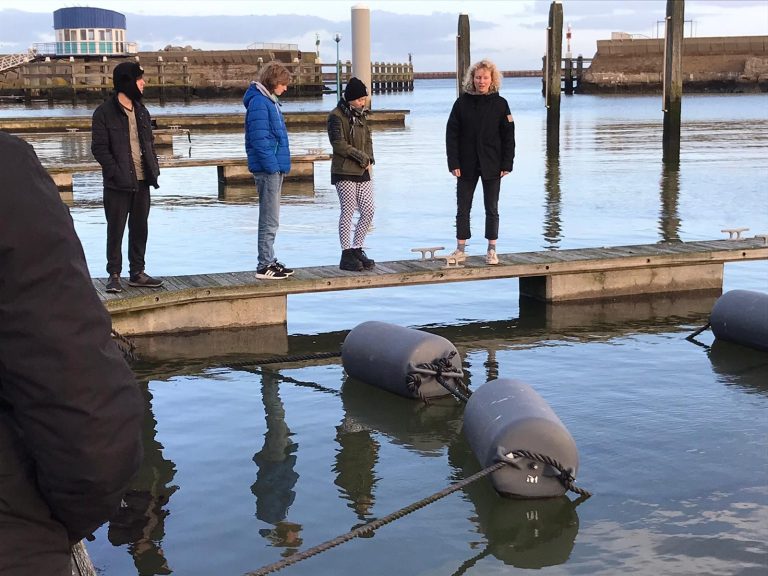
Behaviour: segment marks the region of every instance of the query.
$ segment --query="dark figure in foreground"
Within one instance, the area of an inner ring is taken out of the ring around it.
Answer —
[[[340,269],[351,271],[371,270],[375,266],[374,260],[370,259],[363,250],[364,241],[374,216],[374,198],[371,172],[374,161],[371,133],[367,121],[367,111],[365,107],[368,94],[365,84],[356,77],[351,77],[345,89],[343,98],[339,101],[337,106],[328,116],[327,127],[329,139],[333,149],[331,172],[331,183],[335,185],[340,201],[339,237],[342,250]],[[352,220],[356,210],[359,214],[352,239]]]
[[[501,74],[490,60],[482,60],[470,66],[464,79],[464,92],[454,104],[447,123],[446,134],[446,146],[449,171],[457,178],[457,204],[456,227],[457,248],[450,256],[460,262],[466,260],[465,247],[470,235],[470,214],[474,192],[479,178],[482,182],[485,211],[485,236],[488,241],[486,263],[490,265],[498,264],[496,249],[499,225],[498,203],[501,179],[512,171],[515,149],[514,122],[507,102],[499,93],[501,85]]]
[[[95,290],[68,209],[60,199],[59,192],[29,144],[0,131],[0,171],[5,179],[0,191],[0,441],[0,573],[4,576],[71,576],[70,547],[95,530],[117,510],[125,490],[142,457],[140,429],[144,405],[132,373],[111,338],[111,321]]]
[[[145,256],[148,233],[148,219],[150,208],[150,185],[158,189],[159,166],[154,146],[150,114],[141,101],[145,83],[141,66],[135,62],[124,62],[117,65],[113,71],[114,95],[95,110],[92,120],[92,153],[101,166],[103,175],[103,200],[107,223],[107,271],[109,275],[107,292],[122,292],[120,277],[122,266],[122,240],[127,220],[128,232],[129,285],[154,288],[162,286],[162,280],[153,278],[145,273]]]

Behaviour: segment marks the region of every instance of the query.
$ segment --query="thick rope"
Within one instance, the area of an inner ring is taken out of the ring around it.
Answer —
[[[406,383],[410,391],[417,394],[424,400],[427,400],[420,394],[420,387],[422,383],[422,375],[434,376],[437,382],[456,398],[466,403],[471,393],[469,389],[463,381],[463,371],[454,367],[451,362],[452,358],[456,355],[457,351],[452,351],[447,356],[436,359],[430,363],[422,363],[414,366],[407,376]],[[457,381],[457,386],[450,385],[446,380],[446,377]]]
[[[711,327],[711,325],[708,321],[705,325],[695,331],[691,334],[686,337],[687,340],[691,340],[707,329]]]
[[[507,462],[499,462],[430,496],[377,520],[372,521],[345,534],[316,546],[300,553],[295,554],[285,559],[263,567],[253,572],[249,572],[244,576],[263,576],[279,570],[344,543],[357,537],[369,534],[381,527],[414,511],[434,502],[507,465]]]
[[[523,457],[549,465],[560,472],[558,479],[567,489],[581,496],[588,498],[592,496],[590,492],[574,485],[575,478],[560,462],[555,459],[545,455],[524,450],[514,450],[510,453],[515,457]]]
[[[135,343],[126,337],[118,333],[116,330],[112,329],[111,332],[112,337],[116,340],[116,344],[126,360],[137,361],[138,357],[135,353]]]

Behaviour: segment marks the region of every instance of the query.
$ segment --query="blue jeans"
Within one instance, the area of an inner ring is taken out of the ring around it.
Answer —
[[[284,176],[281,172],[272,174],[262,172],[253,174],[259,198],[258,247],[258,269],[264,268],[276,261],[273,248],[274,242],[279,225],[279,214],[281,195],[281,188]]]

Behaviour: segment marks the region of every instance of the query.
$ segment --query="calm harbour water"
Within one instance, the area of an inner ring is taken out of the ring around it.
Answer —
[[[144,465],[121,515],[99,531],[88,548],[98,569],[107,576],[241,574],[341,534],[420,499],[479,469],[461,433],[462,408],[450,399],[426,407],[346,379],[339,362],[331,360],[246,369],[225,365],[263,355],[337,351],[347,331],[365,320],[381,320],[440,333],[459,348],[472,389],[495,377],[514,377],[529,383],[546,399],[577,441],[581,460],[577,484],[595,493],[590,500],[505,501],[496,496],[486,479],[361,538],[281,571],[283,575],[492,576],[534,570],[541,574],[764,575],[768,567],[768,355],[717,341],[706,331],[693,344],[684,337],[705,323],[714,295],[691,295],[545,308],[519,304],[517,282],[509,280],[293,296],[288,300],[288,328],[138,339],[141,361],[135,367],[147,399]],[[660,96],[576,96],[563,99],[559,156],[546,157],[545,114],[537,79],[507,79],[503,90],[517,123],[515,172],[502,183],[500,252],[723,238],[721,228],[750,227],[749,234],[768,233],[768,95],[686,95],[683,101],[682,155],[679,170],[664,170],[661,160]],[[411,110],[404,127],[374,130],[377,213],[366,251],[378,261],[411,258],[411,246],[453,245],[454,183],[445,163],[444,126],[456,92],[450,81],[420,81],[413,93],[374,96],[374,108]],[[164,170],[150,216],[148,272],[157,276],[254,269],[259,201],[249,185],[219,194],[215,168]],[[314,185],[286,189],[276,252],[291,267],[338,262],[338,202],[326,162],[317,165]],[[78,176],[72,212],[93,276],[103,276],[105,227],[99,175]],[[242,133],[200,132],[175,141],[174,154],[196,157],[243,156]],[[88,136],[30,137],[44,164],[90,161]],[[768,262],[726,265],[724,289],[768,290]],[[240,103],[233,101],[148,107],[154,113],[240,111]],[[290,133],[293,151],[329,147],[323,130]],[[5,105],[0,116],[90,114],[87,108],[27,109]],[[470,253],[483,254],[482,202],[476,199]],[[333,97],[286,104],[285,110],[332,109]]]

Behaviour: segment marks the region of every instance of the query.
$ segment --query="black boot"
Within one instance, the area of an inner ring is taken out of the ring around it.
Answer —
[[[363,270],[363,263],[356,257],[354,249],[347,249],[342,251],[342,254],[339,267],[342,270],[353,271],[357,272]]]
[[[368,258],[366,253],[364,252],[362,248],[355,248],[351,250],[353,250],[357,259],[362,263],[365,270],[369,270],[373,269],[375,265],[375,260]]]

